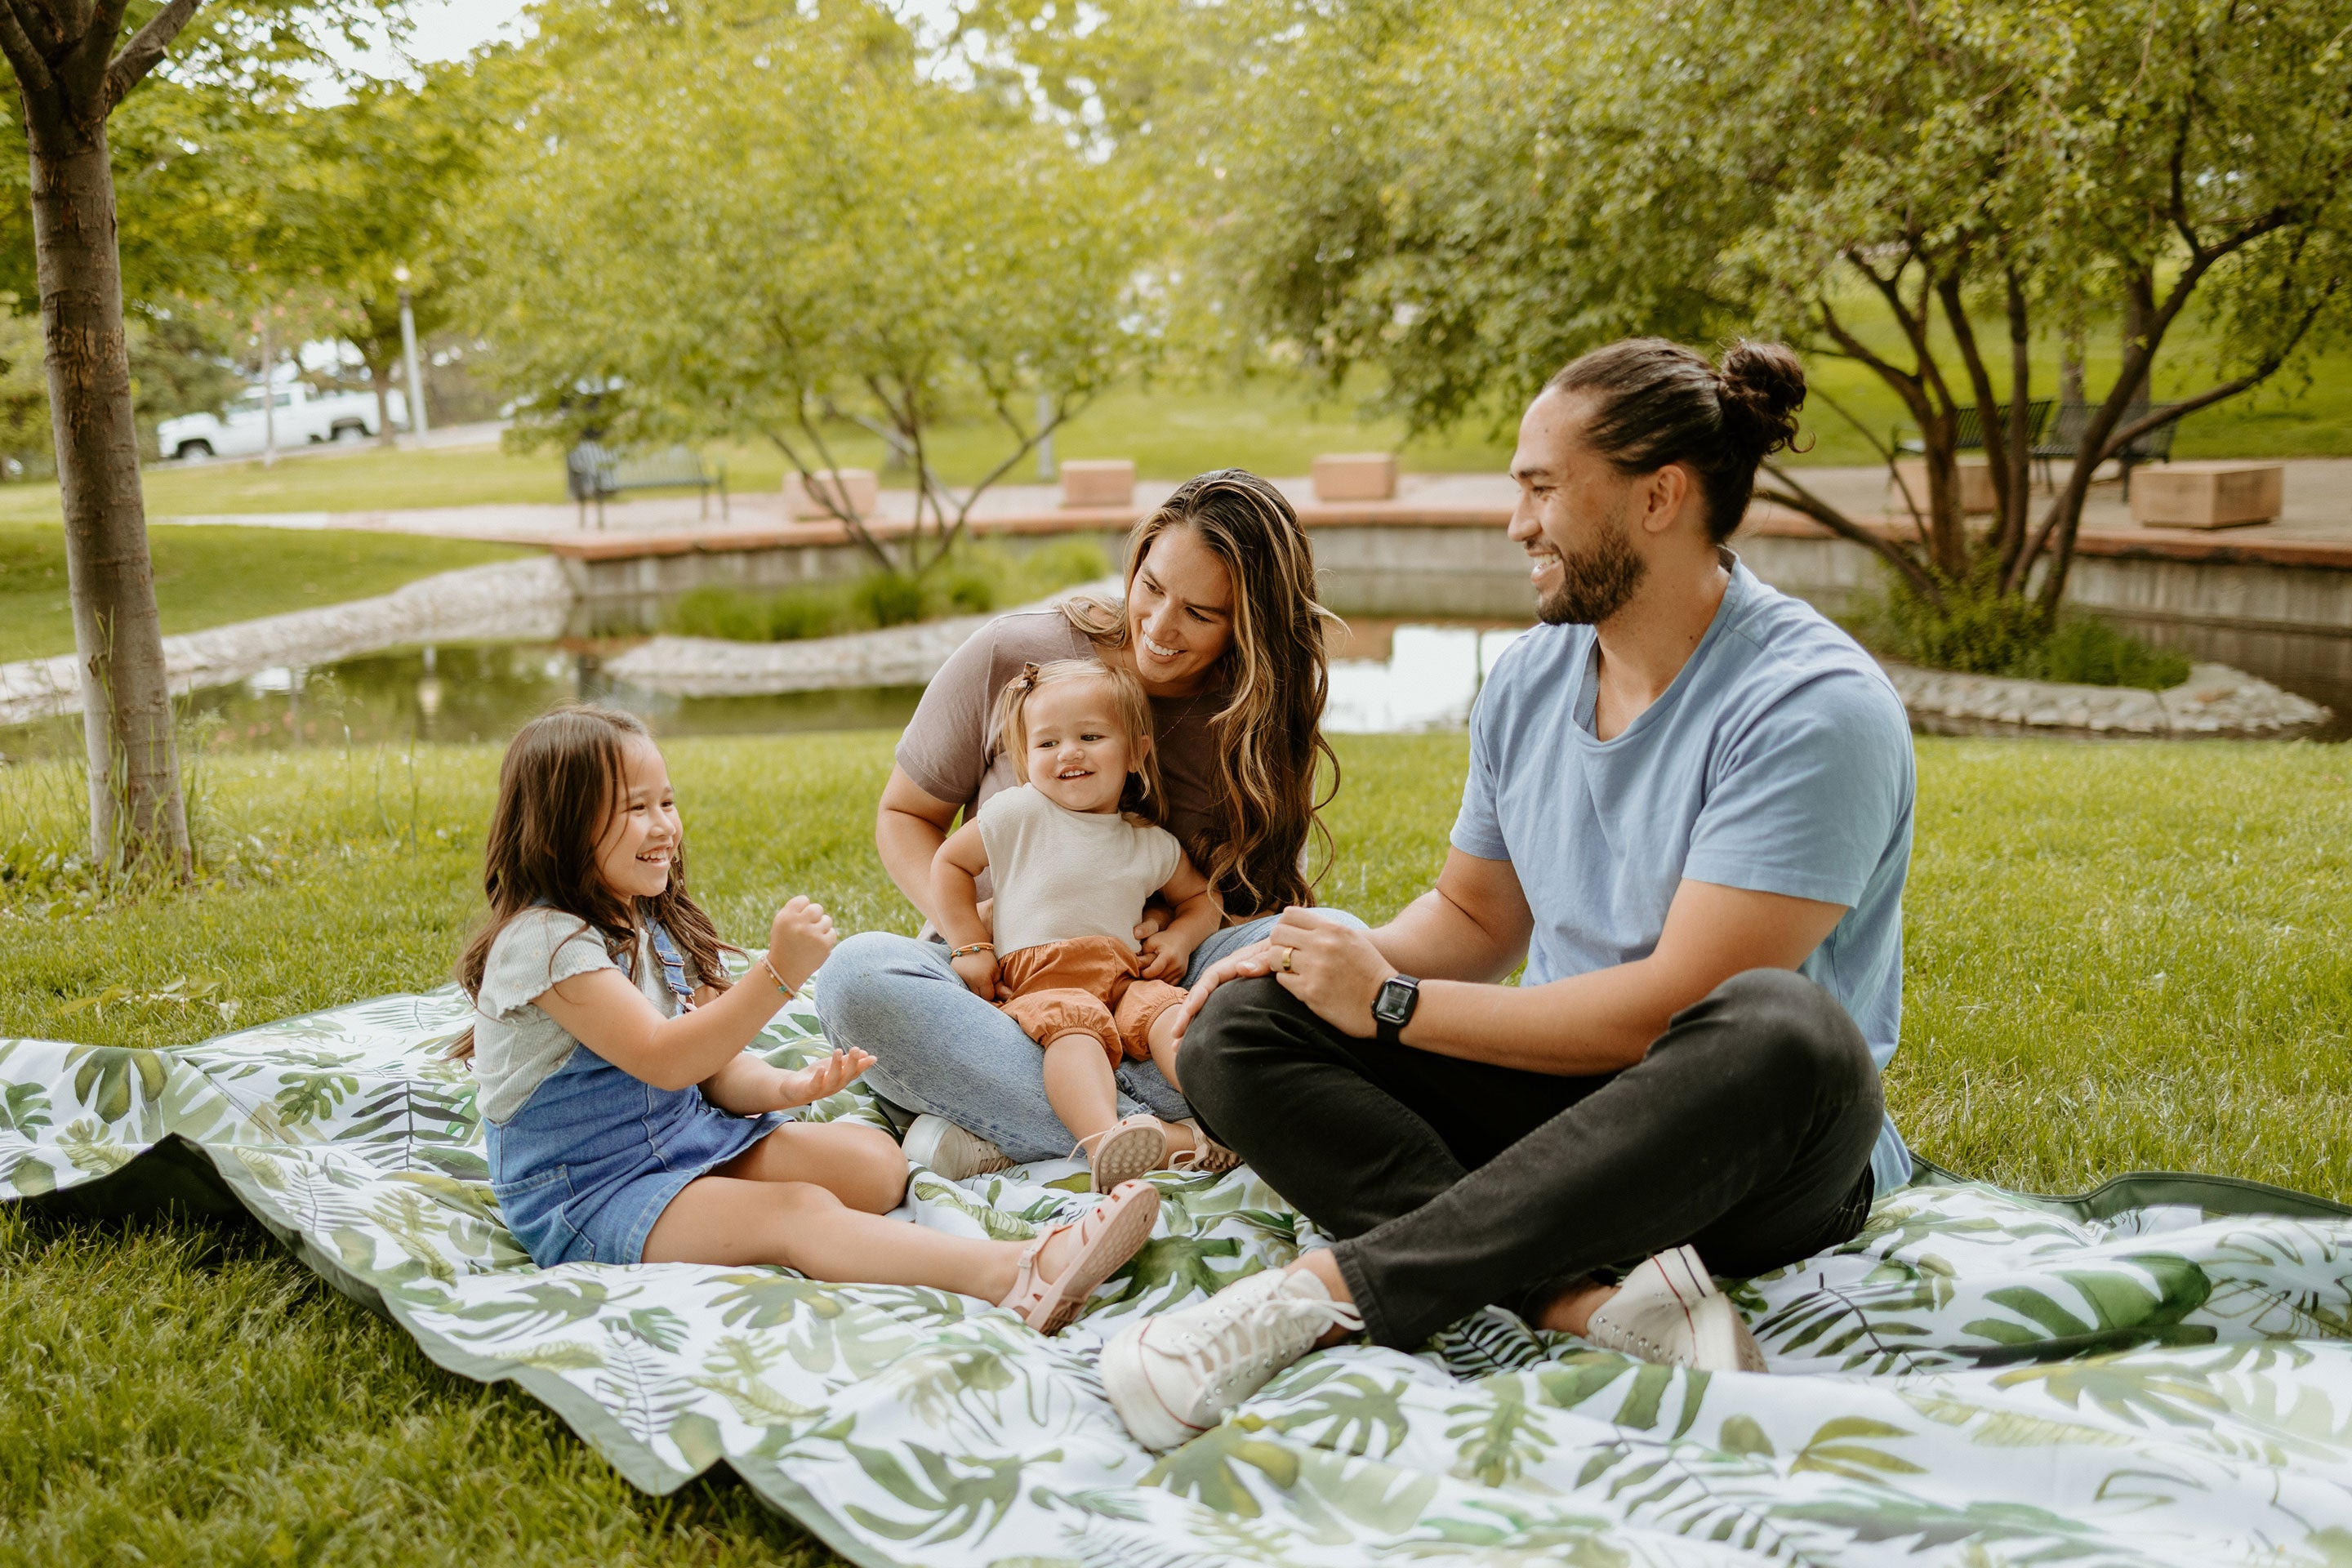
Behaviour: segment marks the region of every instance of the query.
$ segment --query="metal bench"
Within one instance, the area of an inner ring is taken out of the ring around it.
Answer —
[[[700,517],[707,521],[709,499],[715,489],[720,501],[722,521],[729,516],[724,467],[707,465],[699,454],[681,445],[643,454],[610,447],[593,440],[582,440],[566,454],[567,489],[579,510],[581,528],[585,528],[588,504],[594,502],[597,529],[604,528],[604,502],[629,490],[692,488],[698,489]]]
[[[1972,404],[1958,407],[1955,450],[1981,450],[1984,445],[1979,405]],[[2039,443],[2052,411],[2052,399],[2032,399],[2026,404],[2028,446]],[[1916,426],[1896,426],[1890,440],[1897,451],[1918,456],[1925,451],[1924,442],[1916,436]],[[1996,418],[2005,424],[2009,416],[2008,405],[1996,407]],[[1902,433],[1908,428],[1915,434],[1907,438]]]
[[[2054,489],[2052,471],[2053,459],[2077,458],[2082,437],[2095,411],[2094,405],[2069,402],[2061,407],[2049,440],[2033,445],[2031,455],[2039,465],[2044,489]],[[2178,420],[2168,418],[2133,439],[2116,458],[2122,473],[2124,499],[2129,499],[2131,469],[2141,463],[2170,461]],[[2154,405],[2142,398],[2128,404],[2116,428],[2124,428],[2143,419],[2152,412],[2171,413],[2180,405],[2173,404]]]

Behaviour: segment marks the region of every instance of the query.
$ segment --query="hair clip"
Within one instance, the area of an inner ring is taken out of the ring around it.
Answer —
[[[1024,691],[1033,690],[1040,673],[1040,667],[1034,662],[1026,662],[1022,672],[1013,682]]]

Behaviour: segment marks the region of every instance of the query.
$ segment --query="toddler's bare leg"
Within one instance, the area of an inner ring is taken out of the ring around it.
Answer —
[[[748,1150],[712,1172],[716,1175],[775,1183],[803,1182],[825,1188],[851,1208],[883,1215],[897,1206],[904,1194],[908,1174],[905,1158],[897,1142],[879,1129],[856,1124],[790,1122],[775,1130]]]
[[[1116,1079],[1100,1039],[1093,1034],[1072,1032],[1058,1036],[1045,1047],[1044,1079],[1048,1103],[1076,1140],[1090,1139],[1118,1122]]]
[[[768,1182],[712,1175],[689,1183],[662,1213],[646,1239],[643,1259],[648,1263],[676,1261],[725,1265],[781,1264],[828,1282],[926,1286],[998,1301],[1012,1290],[1023,1244],[964,1237],[850,1209],[824,1187],[803,1182]],[[1075,1245],[1075,1226],[1050,1241],[1039,1258],[1039,1273],[1047,1279],[1058,1277]]]

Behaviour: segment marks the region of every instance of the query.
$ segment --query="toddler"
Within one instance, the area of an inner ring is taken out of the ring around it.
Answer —
[[[890,1136],[871,1127],[793,1121],[782,1112],[836,1093],[873,1062],[855,1050],[798,1070],[777,1069],[746,1048],[833,948],[833,925],[821,906],[796,896],[773,916],[768,950],[738,983],[728,983],[714,925],[686,890],[682,829],[663,758],[637,719],[591,706],[556,710],[525,726],[507,750],[485,853],[490,921],[467,948],[458,973],[478,1017],[470,1040],[494,1190],[509,1227],[542,1268],[573,1262],[780,1264],[822,1280],[930,1286],[995,1301],[1055,1333],[1150,1234],[1158,1192],[1140,1181],[1027,1244],[961,1237],[883,1217],[901,1201],[907,1166]]]
[[[1172,835],[1146,816],[1160,802],[1149,702],[1132,673],[1084,658],[1026,667],[999,695],[994,731],[1023,783],[993,795],[942,845],[933,862],[936,917],[957,972],[974,993],[997,1004],[1044,1047],[1047,1100],[1089,1159],[1095,1191],[1107,1191],[1158,1167],[1226,1169],[1236,1161],[1192,1121],[1169,1124],[1147,1114],[1118,1118],[1116,1068],[1123,1060],[1152,1058],[1173,1083],[1179,985],[1193,949],[1218,928],[1223,915],[1208,883]],[[1156,892],[1174,908],[1173,919],[1139,945],[1135,933],[1147,900]],[[989,871],[994,896],[989,919],[979,911],[976,877]]]

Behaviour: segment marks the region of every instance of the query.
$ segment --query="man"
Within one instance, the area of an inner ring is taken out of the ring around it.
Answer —
[[[1896,1047],[1900,1000],[1900,898],[1909,858],[1914,779],[1907,721],[1894,689],[1863,650],[1812,609],[1759,583],[1724,545],[1747,510],[1758,463],[1793,437],[1804,376],[1787,349],[1742,342],[1717,367],[1676,344],[1639,339],[1592,352],[1557,374],[1525,414],[1511,469],[1520,489],[1509,532],[1528,552],[1542,625],[1514,643],[1481,693],[1462,806],[1436,889],[1369,934],[1297,908],[1261,943],[1212,968],[1191,994],[1179,1070],[1202,1121],[1338,1243],[1118,1334],[1101,1362],[1112,1402],[1139,1441],[1164,1448],[1204,1429],[1312,1345],[1355,1328],[1402,1350],[1488,1302],[1647,1360],[1761,1372],[1761,1354],[1709,1270],[1750,1276],[1848,1240],[1865,1220],[1873,1194],[1907,1182],[1910,1157],[1884,1113],[1877,1075]],[[1613,1286],[1603,1272],[1646,1258]]]

